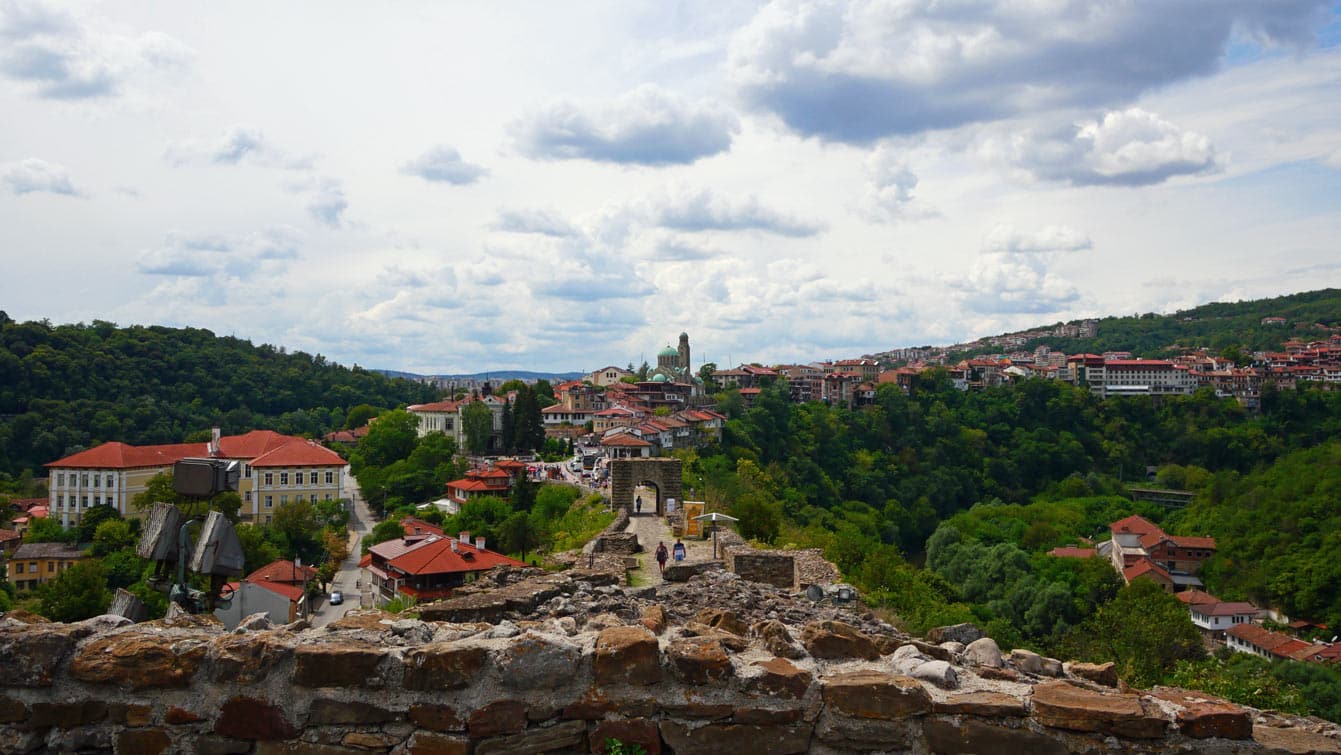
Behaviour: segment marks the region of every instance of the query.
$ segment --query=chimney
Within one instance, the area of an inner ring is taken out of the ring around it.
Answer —
[[[458,544],[458,540],[454,538],[449,538],[450,545],[451,549],[454,553],[459,552]]]
[[[486,540],[484,536],[477,536],[474,541],[476,548],[481,551],[485,551],[485,544]]]
[[[461,531],[459,534],[459,539],[466,544],[470,544],[471,535],[469,531]]]
[[[211,439],[207,447],[208,451],[208,455],[212,458],[217,458],[220,454],[220,448],[221,432],[219,427],[212,428]]]

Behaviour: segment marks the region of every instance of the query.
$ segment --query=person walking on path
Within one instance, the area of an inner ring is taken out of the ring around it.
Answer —
[[[642,501],[640,494],[635,500],[635,509],[636,513],[641,513]]]
[[[673,547],[673,558],[676,563],[684,561],[686,556],[686,547],[678,537]]]
[[[660,541],[655,552],[655,557],[658,563],[660,572],[664,574],[664,570],[668,555],[665,543]]]

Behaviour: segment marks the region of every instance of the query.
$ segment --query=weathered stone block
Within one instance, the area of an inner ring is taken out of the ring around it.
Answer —
[[[74,649],[77,641],[87,633],[76,629],[74,625],[54,624],[31,624],[19,627],[6,627],[0,634],[0,687],[45,687],[52,683],[53,676]]]
[[[797,723],[802,720],[805,711],[801,708],[774,709],[770,708],[735,708],[731,714],[732,722],[739,724],[772,725]]]
[[[177,706],[170,706],[164,714],[164,722],[173,725],[182,725],[197,722],[204,719],[203,717],[193,712]]]
[[[823,699],[832,711],[850,717],[892,720],[927,713],[932,709],[931,696],[915,679],[873,671],[857,671],[826,676],[821,679]]]
[[[916,736],[920,730],[916,719],[883,720],[877,719],[856,719],[825,712],[820,717],[814,731],[815,739],[835,750],[846,753],[854,751],[877,751],[883,753],[904,753],[914,750]]]
[[[807,624],[802,631],[801,641],[811,656],[820,659],[858,659],[875,660],[880,657],[880,653],[871,637],[862,633],[854,627],[845,623],[836,621],[826,621]]]
[[[459,689],[470,685],[479,675],[488,655],[487,650],[479,646],[450,643],[435,643],[406,651],[403,662],[404,672],[403,686],[406,690],[429,691]]]
[[[688,582],[692,577],[712,571],[722,571],[725,562],[718,560],[689,563],[683,563],[668,565],[662,574],[663,580],[667,582]]]
[[[272,669],[286,661],[293,654],[293,645],[280,633],[264,633],[266,634],[226,635],[213,640],[207,654],[208,663],[213,668],[215,681],[249,684],[263,680]]]
[[[661,737],[657,725],[653,722],[641,719],[623,719],[625,720],[603,721],[596,725],[589,737],[589,749],[592,755],[606,755],[607,749],[606,745],[608,740],[613,739],[627,745],[641,746],[650,755],[661,755]]]
[[[24,721],[28,716],[28,707],[21,701],[5,696],[0,696],[0,723],[15,723]]]
[[[493,656],[504,685],[517,690],[556,689],[570,683],[579,672],[582,661],[582,651],[577,645],[564,639],[558,639],[529,633],[515,639]]]
[[[660,605],[651,605],[642,609],[640,616],[639,623],[654,633],[659,635],[665,630],[668,624],[668,617],[665,608]]]
[[[659,725],[662,737],[671,750],[676,752],[715,753],[726,755],[749,753],[760,755],[783,755],[808,752],[813,728],[809,725],[766,726],[727,724],[713,724],[692,728],[685,724],[672,721],[664,721]]]
[[[1025,752],[1031,755],[1066,755],[1069,751],[1068,747],[1059,741],[1026,729],[1015,729],[972,719],[963,719],[959,724],[934,718],[923,721],[923,733],[929,751],[949,755],[1020,755]]]
[[[580,721],[567,721],[548,727],[535,728],[516,734],[485,739],[477,744],[474,751],[476,755],[528,755],[562,749],[569,750],[584,747],[587,727]]]
[[[401,717],[395,712],[362,701],[321,698],[313,701],[308,714],[308,725],[331,725],[350,724],[355,725],[383,723],[397,720]]]
[[[1064,663],[1064,671],[1073,676],[1103,685],[1116,688],[1119,684],[1115,664],[1111,662],[1100,664],[1077,662]]]
[[[762,669],[763,673],[750,679],[748,687],[751,692],[795,699],[799,699],[803,697],[813,681],[813,675],[782,658],[775,658],[756,662],[752,666]]]
[[[752,634],[761,640],[766,650],[776,656],[784,658],[797,659],[806,657],[806,651],[796,643],[786,625],[776,620],[766,620],[755,624],[752,628]]]
[[[1032,701],[1034,719],[1043,725],[1077,731],[1095,732],[1139,739],[1160,737],[1166,733],[1169,721],[1143,708],[1139,696],[1130,694],[1105,694],[1083,689],[1064,682],[1051,682],[1034,686]]]
[[[663,673],[660,663],[660,651],[656,636],[647,628],[630,626],[606,629],[597,636],[592,664],[596,683],[602,685],[628,684],[639,685],[652,685],[661,681]]]
[[[720,629],[740,637],[748,637],[750,628],[747,623],[739,619],[735,612],[718,608],[701,609],[692,619],[713,628]]]
[[[371,750],[375,749],[384,750],[399,744],[400,738],[384,733],[364,732],[357,731],[347,733],[341,740],[342,745],[358,748],[362,750]]]
[[[409,710],[409,720],[420,727],[437,731],[465,731],[467,724],[466,720],[460,716],[456,709],[446,705],[430,704],[417,704],[411,706]]]
[[[984,633],[975,625],[968,623],[962,623],[954,625],[937,627],[928,631],[926,638],[931,643],[937,644],[945,642],[956,642],[966,645],[984,637]]]
[[[678,639],[671,643],[667,650],[667,657],[677,676],[687,683],[696,684],[704,684],[721,681],[732,676],[734,672],[729,656],[720,642],[712,639],[698,638]]]
[[[468,717],[467,726],[471,739],[478,739],[505,734],[511,734],[523,731],[527,727],[526,704],[516,700],[498,700],[474,711]]]
[[[160,729],[124,729],[116,733],[114,741],[115,753],[131,753],[147,755],[158,755],[168,751],[172,744],[171,737],[164,731]]]
[[[295,684],[307,687],[354,687],[377,686],[379,665],[388,653],[384,648],[365,643],[345,642],[300,645],[294,651],[295,667],[293,680]]]
[[[1012,717],[1022,717],[1028,714],[1027,708],[1024,701],[1004,693],[983,691],[953,695],[943,701],[933,701],[932,713],[941,714],[961,714],[989,718]]]
[[[68,729],[95,723],[103,720],[107,717],[108,709],[106,704],[100,701],[84,700],[85,701],[52,703],[48,702],[36,702],[32,704],[27,724],[30,728],[44,728],[53,727]]]
[[[983,637],[968,644],[963,655],[963,660],[965,664],[981,666],[989,668],[1001,668],[1004,664],[1001,651],[994,639],[987,637]]]
[[[253,746],[252,742],[208,735],[203,735],[195,738],[191,748],[198,755],[238,755],[251,752]]]
[[[108,720],[120,724],[133,727],[140,727],[149,725],[152,721],[153,708],[148,705],[125,703],[108,703]]]
[[[416,732],[406,745],[406,752],[410,755],[468,755],[470,743],[468,739],[461,737],[453,737],[423,732]]]
[[[78,651],[70,665],[70,675],[78,680],[92,683],[115,684],[137,689],[161,687],[183,687],[188,685],[206,654],[207,644],[204,639],[129,633],[97,638],[89,642]]]
[[[1250,713],[1245,709],[1234,704],[1206,702],[1192,704],[1178,712],[1177,721],[1182,732],[1187,736],[1200,739],[1213,738],[1220,738],[1241,740],[1253,738],[1253,722]]]
[[[236,695],[225,703],[215,724],[214,732],[223,736],[246,740],[281,740],[293,738],[300,730],[286,719],[283,710],[263,700]]]
[[[687,703],[665,703],[662,707],[663,712],[671,717],[680,718],[715,720],[728,718],[733,714],[734,710],[730,704],[716,703],[689,702]]]

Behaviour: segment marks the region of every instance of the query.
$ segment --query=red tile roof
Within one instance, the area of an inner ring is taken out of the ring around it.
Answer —
[[[244,580],[247,582],[278,594],[286,598],[293,603],[299,602],[303,598],[304,590],[302,584],[296,585],[279,582]]]
[[[385,557],[389,566],[404,573],[419,575],[483,571],[499,566],[525,566],[522,562],[486,549],[481,550],[458,539],[456,550],[452,549],[452,539],[444,537],[430,537],[406,547],[402,541],[390,541],[372,546],[371,553]]]
[[[1256,615],[1257,609],[1253,604],[1246,602],[1219,602],[1208,604],[1198,604],[1192,609],[1203,615],[1210,616]]]
[[[293,561],[285,559],[279,559],[258,569],[247,576],[244,581],[256,583],[265,582],[290,583],[314,580],[317,575],[317,569],[310,566],[297,566]]]
[[[1227,629],[1226,634],[1237,638],[1247,643],[1255,646],[1269,653],[1297,640],[1286,635],[1267,630],[1260,626],[1253,624],[1241,624]]]
[[[1172,578],[1167,571],[1147,559],[1142,559],[1132,566],[1123,571],[1124,580],[1128,583],[1137,578],[1148,575],[1160,582],[1167,584],[1172,584]]]
[[[208,443],[190,443],[144,446],[134,446],[119,442],[109,442],[46,464],[45,467],[74,468],[121,469],[169,466],[181,459],[191,457],[207,457]],[[228,459],[253,460],[292,444],[301,443],[322,448],[313,442],[267,430],[255,430],[242,435],[222,437],[220,441],[220,456]],[[327,449],[321,449],[326,460],[334,457],[338,461],[323,461],[323,465],[343,465],[344,461]]]
[[[268,467],[331,466],[342,466],[347,462],[335,452],[311,440],[296,440],[280,446],[252,460],[250,465],[255,468]]]
[[[1221,602],[1218,598],[1206,592],[1195,589],[1188,590],[1176,593],[1175,597],[1186,604],[1191,605],[1212,604]]]
[[[653,444],[645,440],[638,438],[626,433],[622,433],[610,438],[603,438],[600,442],[601,445],[611,447],[627,447],[632,448],[651,447]]]
[[[1169,538],[1177,547],[1184,548],[1216,549],[1216,539],[1213,537],[1191,536],[1170,536]]]
[[[406,411],[415,412],[456,412],[461,404],[466,402],[461,402],[448,400],[408,406]]]
[[[1122,533],[1131,533],[1143,535],[1154,533],[1163,533],[1159,527],[1148,520],[1138,515],[1132,515],[1114,522],[1110,526],[1110,531],[1115,534]]]
[[[405,517],[399,521],[406,536],[411,536],[423,534],[432,534],[440,536],[444,535],[443,530],[438,526],[426,521],[413,517]]]

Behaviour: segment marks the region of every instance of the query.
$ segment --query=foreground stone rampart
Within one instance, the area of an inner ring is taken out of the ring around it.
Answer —
[[[1112,670],[1076,664],[1068,673],[1042,664],[1053,676],[1022,671],[1034,659],[1006,660],[999,666],[962,665],[962,645],[925,643],[893,633],[871,634],[836,619],[790,627],[774,619],[747,623],[731,610],[705,608],[681,623],[667,625],[665,608],[646,604],[634,613],[472,623],[429,622],[375,613],[353,614],[321,630],[251,621],[231,634],[211,620],[192,618],[128,625],[110,616],[71,625],[0,619],[0,752],[261,753],[476,753],[603,752],[608,738],[642,746],[650,753],[842,753],[875,751],[968,753],[1165,752],[1341,752],[1336,728],[1320,722],[1276,717],[1179,689],[1127,695],[1101,683]]]

